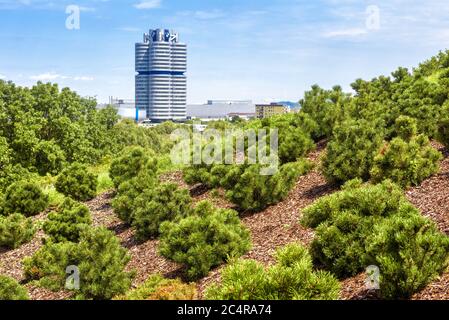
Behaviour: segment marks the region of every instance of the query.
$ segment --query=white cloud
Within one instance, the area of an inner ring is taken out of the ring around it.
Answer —
[[[322,35],[327,38],[342,37],[355,37],[367,34],[369,32],[365,29],[361,28],[353,28],[349,29],[345,29],[327,32]]]
[[[119,28],[118,29],[118,30],[128,32],[138,32],[142,30],[140,28],[132,27],[121,27]]]
[[[67,76],[63,75],[52,72],[48,72],[42,74],[30,76],[29,79],[33,80],[34,81],[49,81],[64,80],[85,81],[93,81],[94,79],[93,77],[87,76],[73,76],[75,77]]]
[[[51,72],[47,72],[42,74],[30,76],[30,79],[36,81],[51,81],[59,79],[66,79],[67,77],[61,75],[56,73]]]
[[[78,77],[74,77],[73,80],[78,81],[93,81],[94,79],[93,77],[87,76],[76,76]]]
[[[152,9],[159,8],[161,5],[161,0],[143,0],[133,6],[136,8],[139,9]]]
[[[2,80],[6,79],[6,76],[1,74],[0,75],[0,80]]]

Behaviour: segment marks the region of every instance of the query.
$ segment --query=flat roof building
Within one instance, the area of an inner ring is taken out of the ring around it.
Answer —
[[[271,103],[273,104],[260,104],[256,105],[256,116],[258,119],[262,119],[270,117],[275,115],[288,113],[288,107],[285,106],[281,104],[275,103]]]

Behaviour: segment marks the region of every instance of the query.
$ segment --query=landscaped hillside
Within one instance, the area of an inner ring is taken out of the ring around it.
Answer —
[[[316,85],[303,96],[301,112],[248,122],[212,123],[208,126],[224,132],[225,128],[263,130],[279,129],[279,169],[274,175],[260,175],[262,164],[245,163],[228,165],[223,162],[177,167],[168,159],[172,144],[168,136],[177,126],[168,123],[156,128],[143,129],[130,122],[120,121],[112,108],[96,111],[92,100],[81,98],[69,90],[39,83],[30,90],[0,80],[0,299],[256,299],[447,299],[449,246],[449,51],[438,55],[411,71],[399,67],[390,77],[382,76],[371,81],[355,80],[352,94],[345,93],[337,86],[328,91]],[[377,289],[367,289],[367,266],[379,270]],[[67,266],[79,273],[79,287],[67,287]]]

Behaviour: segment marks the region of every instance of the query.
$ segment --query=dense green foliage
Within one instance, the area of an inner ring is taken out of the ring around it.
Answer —
[[[383,295],[388,298],[409,296],[425,285],[446,268],[447,263],[449,244],[449,238],[437,231],[436,226],[427,219],[421,217],[420,212],[406,200],[400,188],[388,180],[381,184],[363,187],[360,181],[352,181],[346,185],[342,191],[320,199],[314,204],[303,211],[302,224],[308,227],[316,228],[316,234],[310,249],[314,262],[341,277],[353,276],[360,272],[370,265],[377,265],[383,278],[380,284]]]
[[[22,214],[16,213],[5,217],[0,215],[0,247],[11,249],[16,249],[21,245],[30,241],[32,238],[36,230],[32,221],[31,218],[25,218]]]
[[[425,135],[417,135],[417,127],[416,120],[405,116],[400,116],[396,122],[396,136],[389,144],[388,142],[374,159],[373,167],[370,172],[373,180],[379,182],[385,179],[389,179],[405,188],[414,185],[418,185],[425,179],[433,174],[437,173],[439,168],[438,161],[442,158],[441,154],[430,145],[429,140]]]
[[[336,86],[331,90],[325,90],[316,85],[314,85],[311,90],[305,93],[303,98],[300,102],[302,112],[306,113],[317,125],[317,129],[311,132],[313,138],[317,140],[330,137],[332,135],[334,126],[344,118],[344,105],[349,101],[349,95],[342,92],[342,87]]]
[[[178,279],[167,279],[160,275],[153,275],[146,280],[143,284],[128,292],[123,296],[117,297],[118,300],[189,300],[195,300],[197,296],[196,288],[196,284],[187,284],[183,283]]]
[[[83,230],[92,223],[90,212],[88,207],[71,199],[67,198],[58,209],[58,210],[49,214],[47,220],[44,222],[43,229],[53,242],[63,242],[65,241],[78,242],[82,230]]]
[[[184,264],[187,270],[187,276],[191,279],[196,279],[207,274],[212,267],[219,265],[224,262],[230,257],[239,257],[251,248],[249,231],[242,224],[236,212],[232,210],[218,209],[214,208],[210,203],[206,201],[198,204],[193,213],[185,218],[175,222],[165,222],[160,226],[161,238],[159,251],[165,257],[176,262]]]
[[[311,163],[303,160],[295,163],[288,163],[280,167],[279,171],[273,175],[261,175],[262,165],[251,165],[247,166],[237,165],[227,168],[227,172],[220,179],[220,186],[227,190],[226,197],[241,208],[245,210],[252,210],[257,211],[262,210],[285,199],[290,191],[296,183],[298,177],[303,175],[310,171],[312,167]],[[213,169],[211,173],[220,178],[221,169],[216,172]]]
[[[78,294],[81,298],[102,299],[110,299],[116,295],[125,293],[129,288],[131,284],[132,273],[126,272],[125,268],[130,259],[130,257],[112,232],[104,228],[85,228],[81,233],[79,243],[67,242],[56,243],[48,242],[31,257],[23,260],[25,275],[29,280],[39,280],[40,284],[55,290],[63,288],[66,280],[66,269],[69,265],[78,267],[80,279],[80,290]]]
[[[327,272],[319,271],[313,271],[312,259],[306,249],[296,244],[291,244],[277,251],[276,256],[276,264],[265,269],[263,265],[253,260],[239,260],[226,267],[222,272],[221,277],[221,283],[212,285],[206,292],[206,298],[214,300],[329,300],[338,299],[340,290],[340,285],[337,279]]]
[[[131,147],[124,150],[123,154],[119,158],[114,159],[111,165],[109,173],[112,180],[117,189],[122,183],[131,179],[137,176],[142,172],[146,170],[151,173],[155,173],[157,165],[157,162],[153,159],[150,156],[142,147]]]
[[[74,163],[68,167],[61,172],[57,179],[55,186],[57,191],[78,201],[85,201],[93,199],[96,195],[98,179],[97,175],[91,173],[85,165],[78,163]]]
[[[329,143],[327,149],[322,165],[323,172],[327,179],[333,182],[341,183],[356,178],[361,178],[368,181],[375,156],[382,144],[383,138],[382,129],[378,126],[365,120],[356,121],[351,119],[339,124],[335,128],[333,137]]]
[[[33,216],[38,214],[46,209],[49,203],[48,196],[43,193],[39,186],[34,183],[25,181],[19,181],[8,187],[5,193],[2,205],[3,216],[15,213],[20,213],[26,216]]]
[[[13,300],[28,300],[29,298],[27,290],[23,287],[15,280],[9,277],[2,275],[0,275],[0,300],[12,301]]]
[[[186,182],[191,183],[195,183],[199,182],[211,187],[221,187],[225,189],[227,199],[239,206],[241,209],[257,211],[262,210],[269,206],[277,203],[283,200],[288,194],[295,184],[298,177],[304,175],[312,169],[312,164],[308,161],[302,159],[297,162],[289,163],[282,165],[276,173],[272,174],[264,175],[263,171],[266,166],[260,164],[250,165],[246,164],[234,165],[195,166],[187,168],[184,172]]]
[[[192,201],[188,189],[179,189],[176,184],[163,184],[152,189],[145,190],[136,200],[135,212],[133,216],[132,226],[136,229],[136,239],[143,240],[159,236],[159,228],[162,223],[166,221],[176,221],[189,215],[192,210]]]

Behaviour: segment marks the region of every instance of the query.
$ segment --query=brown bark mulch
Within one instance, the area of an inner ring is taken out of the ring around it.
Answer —
[[[300,178],[286,200],[257,213],[242,212],[242,221],[251,232],[253,249],[242,258],[254,259],[266,265],[273,262],[272,256],[276,249],[292,242],[300,242],[307,246],[313,238],[313,231],[302,227],[298,222],[303,208],[311,204],[317,199],[336,191],[337,187],[328,184],[317,168],[306,175]],[[115,232],[131,255],[131,260],[126,269],[136,271],[136,276],[132,285],[136,286],[144,281],[152,274],[160,273],[167,277],[173,278],[183,276],[180,266],[161,257],[158,253],[158,240],[151,240],[144,243],[137,242],[134,237],[134,231],[118,219],[114,213],[111,204],[114,192],[108,192],[87,203],[92,213],[94,225],[107,227]],[[407,198],[427,216],[435,221],[443,232],[449,233],[449,152],[440,145],[433,142],[434,147],[442,151],[445,156],[439,173],[423,182],[419,187],[411,188],[406,191]],[[32,241],[15,250],[0,251],[0,274],[6,274],[20,281],[24,279],[21,262],[25,256],[31,256],[41,245],[43,233],[39,231]],[[365,281],[366,275],[362,273],[357,276],[341,281],[342,287],[341,298],[346,300],[355,299],[376,299],[376,294],[366,290]],[[449,299],[449,273],[445,273],[421,292],[415,295],[412,299]],[[224,199],[224,190],[218,190],[214,193],[199,186],[194,186],[190,190],[195,202],[207,199],[212,201],[217,206],[223,208],[233,208],[233,205]],[[27,284],[32,299],[52,300],[68,298],[67,292],[53,292]],[[196,283],[202,298],[207,285],[219,281],[221,267],[213,270],[204,278]],[[183,187],[187,187],[182,180],[182,173],[178,171],[162,175],[163,182],[174,182]],[[320,142],[316,150],[309,155],[309,159],[318,164],[325,147],[325,142]],[[37,222],[45,219],[46,213],[36,216]]]

